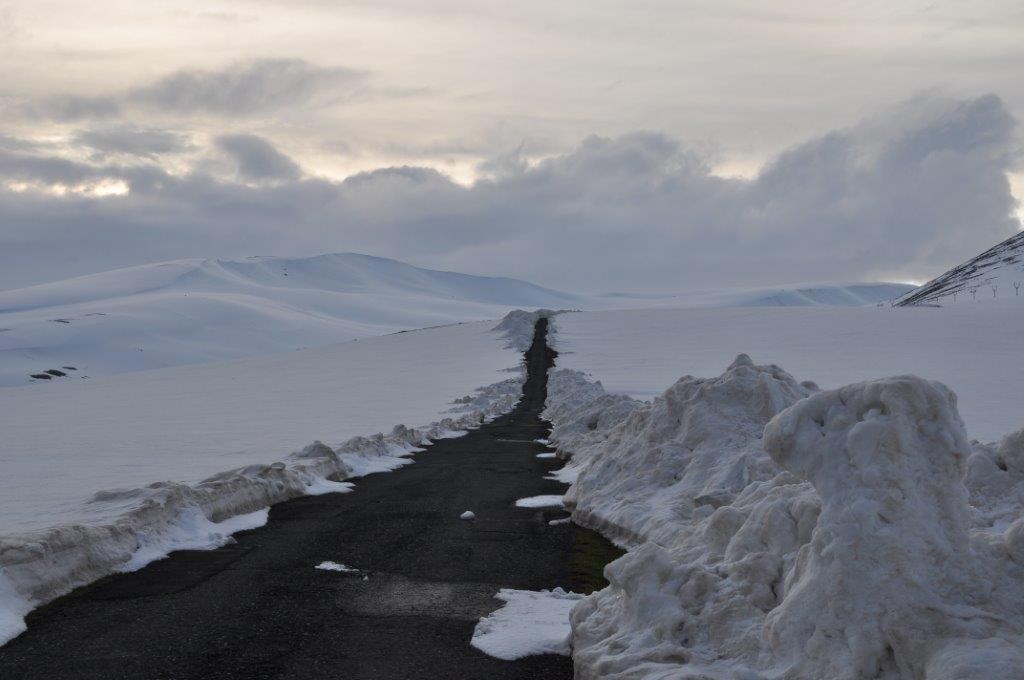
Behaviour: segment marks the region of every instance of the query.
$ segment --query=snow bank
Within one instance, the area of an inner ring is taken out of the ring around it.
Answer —
[[[501,589],[495,597],[507,603],[477,623],[470,643],[485,653],[500,659],[513,660],[536,654],[569,654],[569,611],[583,596],[556,588],[551,591],[529,591],[509,589]]]
[[[348,490],[352,486],[343,480],[408,464],[408,456],[430,441],[460,434],[512,409],[520,398],[524,375],[519,367],[515,376],[480,389],[450,404],[446,416],[424,427],[395,426],[388,434],[352,437],[335,448],[317,441],[275,463],[245,465],[195,481],[168,481],[96,492],[83,504],[38,484],[53,481],[31,474],[41,455],[39,437],[28,427],[20,441],[15,427],[5,428],[6,441],[0,458],[9,474],[2,484],[14,491],[1,499],[5,513],[0,541],[0,644],[24,630],[23,616],[32,608],[112,572],[136,569],[177,549],[215,547],[229,540],[231,533],[263,524],[268,506],[299,496]],[[468,325],[358,343],[367,349],[380,342],[376,352],[358,353],[359,368],[375,370],[380,399],[392,409],[357,422],[435,411],[445,400],[435,392],[464,378],[456,369],[446,380],[434,380],[454,363],[477,361],[470,375],[493,374],[495,361],[508,360],[509,352],[494,350],[495,338],[484,329]],[[109,451],[86,451],[80,456],[68,456],[68,467],[59,472],[74,475],[79,490],[84,480],[111,480],[128,468],[128,480],[173,470],[182,478],[191,473],[187,448],[170,460],[153,456],[153,451],[127,449],[107,469],[102,464]],[[201,401],[214,412],[212,437],[218,442],[242,426],[276,437],[275,428],[286,425],[281,419],[268,417],[265,423],[244,408],[248,399],[259,399],[261,395],[236,392],[235,402]],[[196,374],[190,367],[118,378],[117,397],[151,402],[165,397],[149,388],[173,388],[176,373]],[[337,394],[338,384],[328,383],[328,391],[296,390],[298,401],[283,405],[285,409],[314,410],[314,402]],[[204,385],[214,394],[222,381],[233,377],[233,366],[205,366],[217,384],[190,385],[188,392],[203,399]],[[396,389],[418,387],[420,363],[431,355],[439,359],[424,376],[424,400],[396,397]],[[75,438],[73,415],[80,415],[87,403],[78,399],[69,403],[78,409],[63,421],[63,440],[72,454],[83,443]],[[51,499],[39,507],[40,514],[63,521],[39,528],[38,519],[16,520],[25,515],[24,503],[40,503],[39,497]],[[288,390],[297,362],[292,359],[266,379],[277,382],[279,394]],[[180,434],[194,437],[197,431],[168,404],[169,426],[189,430]],[[103,433],[111,447],[124,446],[115,438],[134,423],[130,421]],[[361,412],[346,414],[335,409],[345,405],[342,394],[334,401],[333,418],[359,419]],[[81,399],[97,396],[90,386],[73,385]],[[463,351],[476,348],[495,353],[471,358],[460,356]],[[146,389],[123,394],[125,379],[131,385],[141,382]],[[246,360],[234,365],[270,367],[275,363]],[[216,465],[222,458],[199,459],[200,467]],[[28,388],[0,390],[1,398]],[[337,427],[326,416],[319,427]],[[23,457],[17,455],[19,441],[26,447]],[[55,451],[48,464],[54,466],[59,460]],[[362,398],[373,397],[362,384]],[[153,443],[171,446],[180,439]],[[23,488],[13,489],[21,474]],[[410,350],[419,354],[402,361]]]
[[[950,390],[915,377],[897,377],[821,392],[811,383],[800,384],[778,366],[758,366],[741,354],[718,379],[682,378],[651,403],[610,395],[576,371],[552,371],[546,415],[554,424],[552,439],[562,456],[570,455],[583,470],[565,498],[576,522],[599,530],[631,550],[606,568],[609,587],[584,599],[571,613],[574,658],[578,678],[648,679],[663,678],[911,679],[1024,678],[1024,432],[1009,436],[998,445],[969,445]]]
[[[158,482],[143,488],[98,492],[89,503],[102,506],[104,516],[123,510],[111,523],[61,525],[45,531],[0,537],[0,609],[6,610],[0,619],[13,621],[0,630],[0,644],[25,630],[21,617],[31,609],[88,582],[117,571],[135,570],[178,549],[214,548],[224,544],[234,532],[263,525],[267,518],[266,507],[300,496],[349,490],[350,486],[339,480],[390,470],[410,462],[407,456],[422,449],[418,445],[478,427],[483,421],[511,409],[517,400],[510,398],[509,384],[522,384],[516,378],[477,393],[461,416],[444,419],[422,429],[397,425],[390,434],[353,438],[334,449],[318,441],[282,461],[267,465],[251,465],[215,475],[197,484]]]

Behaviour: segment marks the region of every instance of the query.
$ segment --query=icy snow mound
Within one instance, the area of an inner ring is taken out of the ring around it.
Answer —
[[[96,493],[87,504],[93,523],[68,524],[30,533],[0,536],[0,645],[25,630],[23,616],[34,608],[106,574],[137,569],[180,548],[218,547],[231,539],[229,534],[261,524],[231,521],[260,511],[270,506],[299,496],[348,491],[352,486],[341,480],[394,469],[411,462],[408,457],[430,441],[459,435],[511,410],[519,400],[523,381],[522,375],[480,389],[473,395],[457,400],[449,417],[418,429],[397,424],[390,433],[354,437],[334,448],[318,441],[276,463],[249,465],[214,475],[198,483],[158,482],[143,488],[109,490]]]
[[[765,425],[775,414],[807,395],[809,391],[776,366],[755,366],[747,355],[740,355],[721,377],[712,380],[685,376],[652,402],[635,408],[603,440],[582,452],[584,468],[566,496],[567,506],[573,509],[574,520],[628,543],[649,540],[664,544],[674,539],[679,522],[702,512],[728,504],[752,482],[771,478],[777,470],[761,449],[761,434]],[[623,413],[627,409],[621,406],[612,413]]]
[[[536,323],[540,318],[550,318],[562,312],[546,309],[538,309],[534,311],[527,311],[520,309],[509,311],[496,326],[490,330],[499,334],[506,343],[505,348],[525,353],[532,345]]]
[[[862,678],[992,678],[1024,675],[1024,564],[1015,561],[1010,550],[1019,546],[1020,519],[1014,531],[971,542],[968,492],[962,481],[970,449],[952,392],[943,385],[909,375],[852,385],[806,399],[775,418],[765,430],[765,447],[777,463],[812,483],[823,503],[810,543],[800,547],[795,566],[785,574],[782,602],[768,614],[765,630],[773,655],[797,677]]]
[[[875,381],[826,392],[798,382],[776,366],[757,366],[742,355],[717,379],[683,378],[652,403],[613,400],[575,371],[553,371],[547,413],[556,425],[551,439],[562,455],[572,454],[584,470],[565,498],[577,522],[597,528],[632,550],[605,568],[611,586],[584,599],[572,612],[574,659],[578,678],[691,678],[883,679],[1022,678],[1024,617],[1024,431],[996,445],[969,447],[949,389],[911,376]]]

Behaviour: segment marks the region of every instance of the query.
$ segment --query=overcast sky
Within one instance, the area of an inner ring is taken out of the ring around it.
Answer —
[[[0,0],[0,288],[11,288],[121,266],[178,258],[356,251],[402,259],[422,266],[526,278],[550,286],[579,291],[677,291],[689,288],[844,280],[924,280],[1017,231],[1024,174],[1018,120],[1024,113],[1024,5],[1019,0],[960,2],[684,2],[377,0],[121,1]]]

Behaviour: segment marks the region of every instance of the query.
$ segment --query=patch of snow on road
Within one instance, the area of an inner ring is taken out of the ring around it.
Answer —
[[[459,517],[463,520],[473,520],[476,516],[474,512],[467,510],[462,513]]]
[[[553,590],[531,591],[509,589],[501,589],[495,597],[505,603],[501,608],[478,621],[471,642],[472,646],[491,656],[505,660],[513,660],[536,654],[555,654],[568,655],[570,634],[569,615],[573,607],[582,599],[581,595],[557,588]]]
[[[357,573],[361,570],[350,567],[344,564],[332,561],[324,561],[314,567],[317,569],[328,571],[347,573]]]
[[[563,507],[563,496],[559,495],[539,495],[520,499],[515,502],[516,507],[525,508]]]
[[[545,453],[537,454],[536,456],[537,458],[546,459],[552,459],[557,457],[557,454],[552,452],[553,453]]]

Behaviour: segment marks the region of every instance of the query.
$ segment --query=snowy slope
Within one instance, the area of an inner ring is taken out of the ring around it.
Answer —
[[[68,375],[52,377],[53,381],[293,350],[409,329],[499,317],[514,307],[578,307],[578,298],[513,279],[484,277],[422,269],[393,260],[348,253],[297,259],[261,257],[239,261],[190,260],[138,266],[21,289],[0,292],[0,386],[26,384],[49,369]]]
[[[940,303],[945,305],[1021,296],[1020,288],[1024,283],[1024,232],[1021,232],[964,263],[957,266],[900,298],[896,304],[903,306]]]
[[[564,314],[555,317],[557,349],[561,352],[559,366],[588,372],[611,392],[649,399],[662,393],[675,379],[687,374],[702,377],[717,376],[740,353],[749,354],[755,362],[780,365],[800,380],[812,380],[827,388],[884,376],[911,373],[942,381],[957,393],[959,409],[971,436],[990,442],[1024,425],[1020,396],[1024,378],[1020,339],[1024,336],[1024,297],[942,308],[828,307],[764,309],[631,310]]]
[[[257,357],[47,384],[0,388],[0,640],[21,630],[21,616],[30,606],[115,569],[134,567],[179,545],[214,545],[238,526],[213,524],[300,494],[344,490],[335,480],[396,466],[417,443],[480,423],[481,418],[509,410],[519,399],[522,379],[521,354],[488,322],[425,329],[267,357]],[[395,428],[401,422],[420,429]]]

